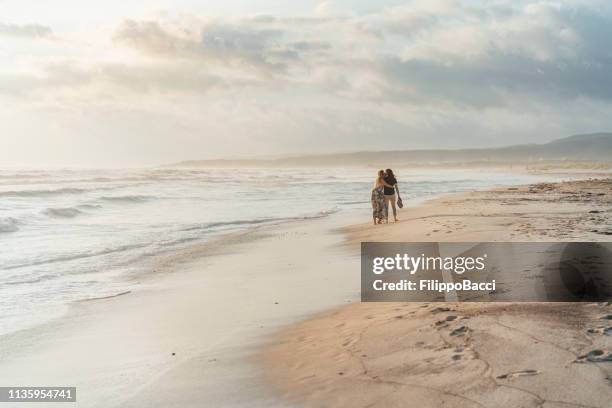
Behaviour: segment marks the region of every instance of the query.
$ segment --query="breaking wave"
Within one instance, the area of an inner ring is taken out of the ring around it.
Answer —
[[[0,218],[0,233],[4,233],[15,232],[19,230],[19,221],[16,219],[12,217],[8,217],[6,218]]]
[[[67,194],[77,194],[86,192],[87,190],[80,188],[61,188],[57,189],[37,190],[6,191],[0,192],[0,197],[26,197],[47,196]]]
[[[125,196],[106,196],[100,197],[100,201],[101,200],[113,202],[128,202],[135,203],[144,202],[154,198],[155,197],[143,195],[127,195]]]
[[[57,218],[73,218],[84,213],[76,208],[69,207],[67,208],[49,208],[42,212],[50,217]]]

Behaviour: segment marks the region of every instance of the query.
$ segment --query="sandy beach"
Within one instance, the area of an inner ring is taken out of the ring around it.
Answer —
[[[612,53],[604,40],[612,36],[612,0],[442,0],[148,1],[0,0],[0,307],[0,408],[299,408],[473,408],[612,408]]]
[[[242,176],[251,179],[247,184],[234,183],[234,191],[244,202],[219,203],[201,187],[210,181],[211,171],[165,170],[161,173],[170,180],[141,185],[140,180],[158,177],[156,169],[131,173],[95,171],[93,175],[129,181],[114,197],[107,196],[107,186],[74,194],[69,191],[56,199],[64,203],[53,207],[75,210],[73,218],[48,218],[45,211],[50,205],[44,195],[41,200],[31,192],[15,200],[30,203],[34,212],[42,205],[42,216],[32,218],[42,225],[19,224],[16,233],[2,236],[5,245],[3,303],[15,306],[3,315],[7,330],[0,334],[0,382],[8,386],[57,384],[77,387],[79,407],[181,406],[292,406],[267,387],[264,367],[252,356],[281,329],[324,311],[360,300],[359,253],[345,243],[346,235],[342,228],[369,219],[371,211],[362,191],[371,185],[361,174],[346,173],[332,184],[319,182],[327,177],[326,171],[294,170],[282,176],[287,184],[278,184],[278,193],[293,189],[293,196],[269,201],[270,189],[260,189],[259,181],[269,170],[242,171]],[[411,173],[410,206],[427,196],[444,194],[451,189],[483,189],[507,180],[522,181],[535,179],[531,176],[500,173],[420,171]],[[47,181],[74,177],[73,172],[59,173]],[[66,307],[58,312],[55,307],[64,300]],[[59,233],[65,244],[59,245],[55,238]],[[231,232],[215,231],[229,227]],[[327,196],[332,186],[334,197]]]
[[[0,382],[6,385],[64,385],[77,387],[77,407],[188,407],[211,406],[236,407],[351,406],[405,406],[408,400],[419,406],[570,406],[607,407],[612,396],[609,363],[589,362],[602,356],[582,357],[590,351],[610,349],[610,337],[603,334],[609,322],[601,318],[612,312],[606,304],[584,304],[359,304],[359,243],[363,240],[440,240],[606,240],[610,222],[610,180],[543,184],[445,196],[416,207],[402,209],[399,223],[377,226],[355,223],[370,218],[367,210],[344,211],[327,217],[254,228],[156,260],[135,290],[115,296],[73,303],[67,315],[40,326],[1,337]]]
[[[282,330],[259,357],[268,368],[268,379],[283,398],[295,405],[337,407],[411,406],[428,407],[609,407],[612,396],[611,337],[605,335],[612,309],[609,303],[519,303],[515,304],[495,303],[363,303],[349,305],[320,315]],[[401,221],[396,224],[377,226],[362,224],[345,228],[347,246],[356,251],[362,241],[607,241],[610,234],[610,205],[612,201],[612,179],[539,184],[448,196],[401,212]]]

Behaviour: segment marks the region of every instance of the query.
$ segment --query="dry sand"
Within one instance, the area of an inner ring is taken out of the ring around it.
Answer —
[[[611,336],[603,334],[612,322],[606,319],[612,312],[610,304],[523,303],[519,304],[485,303],[377,303],[373,304],[353,304],[315,317],[282,330],[260,354],[259,359],[267,368],[267,377],[278,394],[291,404],[320,407],[612,407],[612,362],[597,362],[612,349]],[[346,228],[348,247],[356,251],[362,241],[607,241],[612,231],[612,179],[540,184],[526,187],[508,187],[486,192],[476,192],[441,198],[415,209],[405,209],[400,214],[402,221],[396,224],[377,226],[365,224]]]
[[[444,242],[499,241],[503,242],[520,241],[608,241],[612,231],[611,217],[612,205],[612,179],[583,180],[560,183],[545,183],[516,187],[506,187],[493,190],[451,195],[431,201],[420,207],[407,209],[400,213],[401,222],[380,227],[367,224],[351,226],[342,230],[349,235],[348,244],[357,247],[361,241],[421,241]]]

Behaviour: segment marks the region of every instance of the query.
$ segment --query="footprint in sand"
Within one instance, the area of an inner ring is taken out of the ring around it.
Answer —
[[[450,311],[450,308],[446,307],[437,307],[433,309],[432,308],[431,313],[437,313]]]
[[[603,327],[591,328],[587,330],[588,335],[589,334],[597,334],[601,335],[612,336],[612,326],[610,327]]]
[[[602,362],[612,362],[612,354],[610,351],[597,349],[593,350],[586,354],[578,357],[575,361],[579,363],[586,362],[593,362],[597,363]]]
[[[450,315],[445,318],[445,319],[437,321],[435,324],[436,327],[445,327],[449,324],[447,323],[454,321],[458,317],[454,315]]]
[[[453,351],[457,354],[454,354],[451,358],[455,361],[461,360],[463,358],[463,354],[460,354],[464,352],[464,350],[465,350],[463,346],[456,346]]]
[[[460,336],[465,334],[466,332],[467,334],[468,328],[465,326],[460,326],[460,327],[454,330],[450,333],[450,336]]]
[[[540,371],[532,369],[529,369],[525,370],[519,371],[503,374],[496,377],[498,379],[511,379],[523,376],[531,376],[540,374]]]

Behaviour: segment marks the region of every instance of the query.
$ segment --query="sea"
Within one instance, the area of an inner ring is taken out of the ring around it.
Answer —
[[[257,226],[323,217],[345,210],[363,210],[364,222],[369,222],[370,196],[377,169],[250,169],[160,168],[132,169],[0,168],[0,335],[25,329],[61,316],[73,301],[117,295],[133,289],[140,284],[131,276],[147,274],[151,259],[195,245],[205,245],[228,234]],[[499,185],[522,184],[540,181],[542,176],[474,170],[424,170],[396,171],[405,206],[415,205],[429,198],[448,193],[484,189]]]

